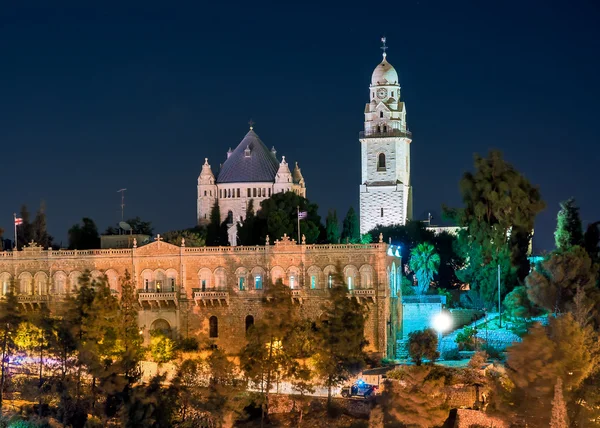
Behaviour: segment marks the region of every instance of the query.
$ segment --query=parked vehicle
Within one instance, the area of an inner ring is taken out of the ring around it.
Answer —
[[[348,386],[344,386],[341,391],[341,395],[346,398],[350,397],[359,396],[366,398],[370,397],[372,395],[376,394],[377,386],[368,384],[361,380],[359,380],[352,385]]]

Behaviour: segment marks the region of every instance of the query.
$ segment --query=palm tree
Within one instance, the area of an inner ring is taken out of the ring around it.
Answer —
[[[438,271],[440,263],[440,257],[434,250],[434,246],[427,242],[419,244],[411,250],[411,255],[409,265],[416,275],[418,284],[417,289],[417,294],[422,296],[426,292],[433,277]]]

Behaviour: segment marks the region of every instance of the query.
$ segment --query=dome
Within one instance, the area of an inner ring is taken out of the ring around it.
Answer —
[[[217,183],[267,182],[273,182],[276,174],[279,167],[279,163],[274,155],[264,144],[253,130],[250,130],[236,148],[229,154],[220,171],[217,177]]]
[[[383,61],[377,66],[373,72],[372,77],[371,85],[376,86],[381,85],[398,84],[398,75],[396,71],[392,65],[388,63],[386,58],[384,57]]]

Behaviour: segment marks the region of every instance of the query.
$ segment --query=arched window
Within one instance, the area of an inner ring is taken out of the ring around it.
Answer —
[[[215,316],[211,316],[209,319],[209,337],[212,338],[218,338],[218,318]]]
[[[377,170],[380,171],[385,171],[386,169],[386,158],[384,153],[380,153],[378,156]]]
[[[387,125],[384,124],[383,127],[383,131],[384,133],[387,132]]]
[[[228,211],[227,219],[227,223],[230,224],[234,223],[233,222],[233,213],[230,209],[230,211]]]
[[[248,332],[248,331],[254,324],[254,318],[252,315],[248,315],[245,319],[245,331]]]
[[[380,118],[383,118],[384,116],[384,115],[383,111],[380,111]]]

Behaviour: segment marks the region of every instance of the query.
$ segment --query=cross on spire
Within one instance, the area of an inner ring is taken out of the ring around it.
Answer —
[[[383,57],[385,58],[387,54],[386,55],[386,50],[389,48],[386,45],[386,38],[385,36],[381,38],[382,45],[381,49],[383,50]]]
[[[251,118],[248,123],[250,126],[250,130],[253,130],[253,127],[255,123]]]

